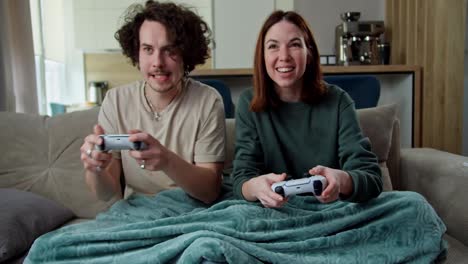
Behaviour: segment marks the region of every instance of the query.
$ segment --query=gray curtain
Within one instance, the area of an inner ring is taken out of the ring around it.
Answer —
[[[29,113],[34,114],[38,114],[38,105],[36,84],[34,51],[29,0],[1,0],[0,3],[0,98],[0,111],[5,111]]]

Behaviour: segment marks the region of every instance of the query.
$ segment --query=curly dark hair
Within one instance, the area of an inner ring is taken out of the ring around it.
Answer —
[[[116,32],[114,36],[120,44],[123,50],[123,54],[129,58],[134,66],[138,66],[139,54],[139,31],[142,24],[146,20],[159,22],[165,26],[170,39],[175,47],[181,53],[184,64],[184,69],[187,73],[193,70],[196,65],[205,63],[206,59],[210,58],[209,51],[209,45],[211,41],[211,31],[206,23],[195,13],[185,6],[172,3],[162,3],[152,0],[148,0],[145,5],[137,4],[131,5],[124,14],[124,25]]]

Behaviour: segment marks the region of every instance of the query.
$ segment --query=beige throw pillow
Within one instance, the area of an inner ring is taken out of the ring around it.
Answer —
[[[384,191],[388,191],[392,190],[392,186],[390,177],[386,162],[387,162],[391,145],[393,128],[393,125],[396,119],[396,104],[386,105],[371,108],[361,109],[357,111],[362,131],[365,136],[369,138],[372,146],[372,151],[377,155],[380,168],[381,168],[382,172],[384,186],[383,187]]]
[[[72,210],[77,217],[84,218],[93,218],[98,213],[108,208],[114,201],[105,202],[97,200],[85,184],[84,169],[80,159],[80,148],[85,137],[92,132],[93,125],[97,123],[98,108],[70,113],[52,117],[6,112],[0,112],[0,142],[2,142],[3,154],[0,160],[0,188],[13,188],[32,192],[58,202]]]

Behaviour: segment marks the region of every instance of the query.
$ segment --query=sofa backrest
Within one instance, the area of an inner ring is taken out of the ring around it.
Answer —
[[[111,205],[114,201],[105,202],[97,200],[91,193],[84,180],[84,171],[80,158],[80,148],[84,139],[92,130],[93,125],[97,123],[97,119],[99,108],[70,113],[51,117],[4,112],[0,112],[0,144],[2,144],[2,152],[0,160],[0,188],[13,188],[30,191],[41,195],[56,201],[71,209],[79,218],[91,218]],[[380,106],[380,107],[358,110],[359,120],[364,134],[369,137],[373,147],[373,151],[377,154],[384,176],[387,170],[391,176],[391,184],[387,177],[384,190],[389,190],[392,184],[398,189],[400,143],[399,138],[399,122],[396,116],[395,106]],[[227,137],[227,148],[225,168],[230,168],[234,157],[235,137],[235,119],[226,119]]]
[[[4,112],[0,112],[0,142],[2,146],[2,153],[0,161],[0,188],[13,188],[30,191],[54,200],[60,203],[73,211],[78,218],[92,218],[99,212],[111,205],[114,201],[104,202],[97,200],[91,193],[84,180],[84,171],[80,158],[80,148],[84,139],[92,130],[93,125],[97,123],[98,109],[85,110],[52,117]]]
[[[377,156],[379,160],[379,164],[382,170],[384,185],[384,190],[387,191],[394,189],[398,189],[399,185],[398,179],[399,177],[400,133],[399,121],[396,115],[396,105],[386,105],[370,108],[357,110],[360,124],[364,135],[370,139],[373,151]],[[226,119],[227,141],[225,168],[228,171],[232,166],[232,161],[234,157],[235,139],[235,119]]]

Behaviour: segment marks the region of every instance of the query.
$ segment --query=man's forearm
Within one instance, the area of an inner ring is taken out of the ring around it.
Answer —
[[[164,171],[167,175],[173,179],[175,183],[183,189],[191,196],[207,204],[214,202],[219,197],[221,186],[221,174],[223,166],[223,163],[206,163],[206,165],[194,165],[184,160],[174,153],[171,152],[170,162]]]
[[[120,187],[120,170],[121,172],[119,161],[115,160],[112,160],[108,167],[100,172],[86,171],[85,175],[85,179],[88,186],[97,198],[100,200],[109,201],[112,197],[116,196],[122,197]]]

